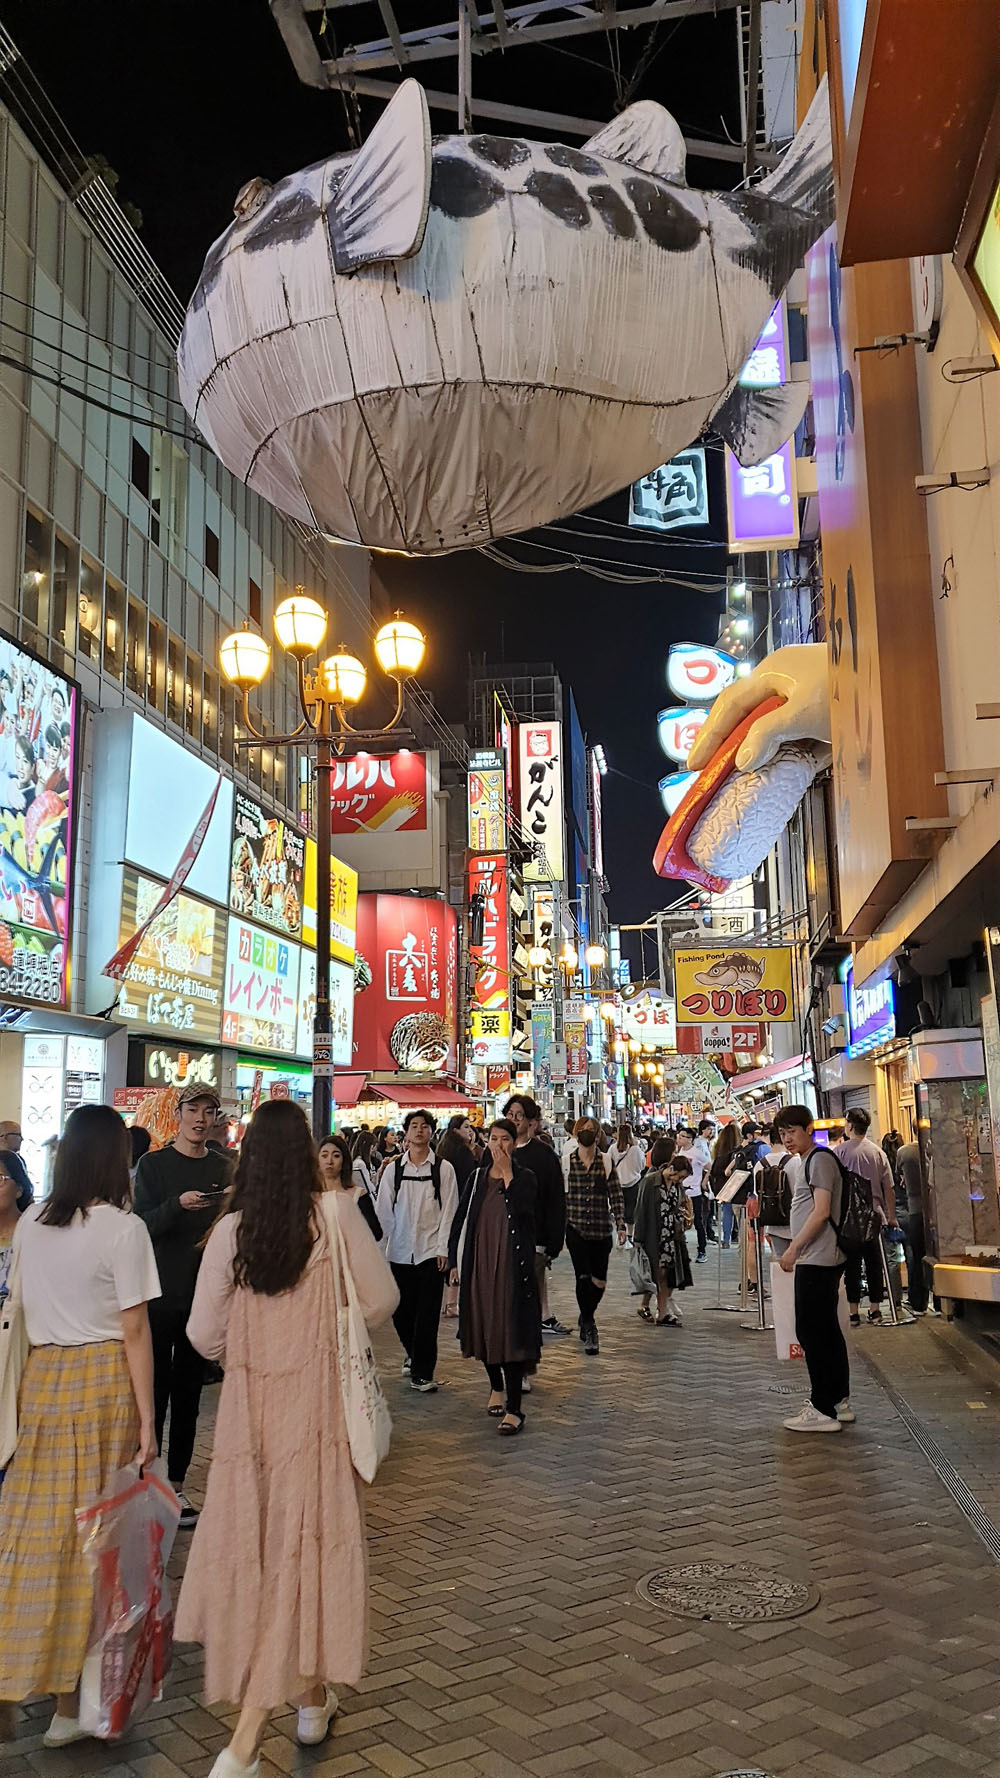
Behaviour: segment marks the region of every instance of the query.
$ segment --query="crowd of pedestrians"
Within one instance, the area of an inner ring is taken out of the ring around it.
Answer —
[[[872,1322],[879,1321],[886,1269],[882,1240],[846,1255],[837,1236],[845,1177],[865,1179],[886,1230],[895,1224],[893,1166],[869,1138],[867,1113],[849,1112],[843,1144],[820,1147],[809,1110],[786,1106],[770,1131],[707,1119],[666,1132],[612,1129],[590,1116],[550,1133],[533,1098],[515,1093],[485,1133],[460,1114],[439,1131],[430,1111],[412,1109],[401,1126],[330,1135],[316,1148],[304,1114],[291,1102],[267,1102],[252,1118],[237,1155],[218,1144],[219,1095],[195,1083],[179,1094],[175,1140],[155,1151],[109,1107],[84,1105],[71,1115],[57,1150],[49,1195],[35,1204],[15,1124],[0,1128],[0,1293],[22,1304],[30,1350],[21,1381],[15,1454],[0,1482],[0,1700],[55,1694],[47,1746],[81,1739],[79,1684],[90,1625],[92,1582],[76,1537],[74,1511],[125,1463],[149,1464],[161,1450],[192,1544],[177,1605],[177,1638],[204,1645],[206,1700],[237,1703],[240,1715],[210,1778],[257,1778],[261,1740],[272,1712],[295,1698],[300,1743],[322,1742],[337,1707],[336,1685],[359,1682],[368,1650],[363,1488],[354,1464],[339,1375],[346,1271],[369,1328],[393,1318],[408,1388],[428,1397],[438,1391],[438,1342],[452,1312],[461,1356],[483,1366],[488,1387],[482,1410],[505,1439],[519,1436],[546,1341],[570,1334],[548,1303],[549,1270],[565,1246],[573,1268],[582,1353],[599,1356],[598,1320],[615,1245],[630,1250],[629,1283],[646,1324],[682,1328],[681,1296],[693,1283],[688,1231],[701,1264],[711,1241],[732,1246],[739,1212],[716,1201],[737,1172],[756,1191],[765,1168],[778,1168],[791,1199],[787,1226],[767,1228],[777,1263],[794,1276],[795,1322],[809,1377],[810,1401],[784,1425],[795,1432],[839,1431],[854,1418],[839,1301],[844,1272],[851,1320],[858,1324],[864,1273]],[[200,1515],[185,1493],[207,1364],[223,1379],[206,1497]],[[895,1157],[908,1251],[923,1256],[919,1152],[901,1142]],[[926,1287],[917,1263],[910,1270],[910,1307],[926,1309]]]

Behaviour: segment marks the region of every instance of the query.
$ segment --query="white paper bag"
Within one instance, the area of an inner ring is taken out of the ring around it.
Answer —
[[[771,1306],[778,1360],[804,1360],[803,1350],[796,1340],[794,1298],[794,1273],[784,1272],[776,1261],[772,1261],[770,1267]],[[838,1318],[846,1340],[849,1334],[849,1313],[845,1290],[842,1282],[838,1299]]]

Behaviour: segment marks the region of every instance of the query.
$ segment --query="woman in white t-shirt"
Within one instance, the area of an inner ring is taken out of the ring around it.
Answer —
[[[630,1125],[622,1123],[618,1128],[616,1140],[609,1151],[622,1189],[628,1241],[631,1245],[639,1182],[646,1170],[646,1150],[644,1145],[636,1139]]]
[[[107,1106],[85,1104],[71,1114],[57,1152],[51,1198],[24,1213],[16,1230],[12,1296],[22,1302],[30,1348],[20,1390],[18,1441],[0,1496],[0,1700],[20,1701],[37,1694],[56,1693],[56,1710],[44,1739],[49,1747],[80,1739],[78,1683],[87,1646],[93,1598],[92,1579],[78,1546],[74,1511],[98,1498],[110,1475],[130,1462],[149,1463],[156,1457],[152,1352],[146,1304],[161,1292],[147,1227],[130,1213],[128,1132],[119,1114]]]

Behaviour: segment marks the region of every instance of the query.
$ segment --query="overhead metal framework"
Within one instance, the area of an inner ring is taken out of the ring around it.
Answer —
[[[308,86],[388,99],[398,83],[385,75],[420,75],[423,63],[449,60],[456,66],[455,90],[425,90],[430,108],[457,114],[460,129],[470,129],[475,117],[567,136],[590,137],[607,122],[483,98],[474,91],[474,59],[519,48],[563,44],[564,40],[746,9],[755,21],[758,51],[761,0],[657,0],[644,5],[618,4],[618,0],[589,0],[575,5],[571,0],[534,0],[514,5],[494,0],[482,11],[476,0],[454,0],[454,17],[415,29],[402,30],[391,0],[376,0],[385,35],[348,45],[332,56],[324,54],[308,15],[343,15],[346,29],[371,0],[268,0],[299,79]],[[744,166],[768,164],[772,157],[767,150],[749,149],[743,143],[686,138],[688,153],[701,158],[731,162]]]

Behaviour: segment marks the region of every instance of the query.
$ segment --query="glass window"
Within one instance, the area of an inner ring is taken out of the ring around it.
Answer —
[[[220,556],[220,543],[219,536],[210,526],[205,525],[204,557],[206,569],[218,579],[219,574]]]
[[[123,678],[125,653],[125,591],[123,586],[108,575],[106,580],[105,599],[104,650],[103,664],[105,673],[119,681]]]
[[[179,727],[183,725],[184,715],[184,649],[179,640],[171,634],[168,639],[167,652],[167,684],[166,715]]]
[[[138,439],[133,437],[131,443],[131,482],[140,494],[149,500],[151,483],[151,462],[149,453]]]
[[[55,647],[64,651],[63,667],[71,666],[76,647],[77,606],[79,577],[79,552],[76,544],[57,533],[55,540],[50,634]]]
[[[84,658],[95,662],[99,659],[103,600],[102,569],[84,554],[81,560],[80,588],[78,607],[78,650]]]
[[[150,617],[148,624],[148,636],[146,660],[146,702],[162,712],[164,708],[166,633],[163,624]]]
[[[227,762],[234,761],[234,727],[235,695],[231,687],[220,685],[218,701],[218,732],[217,750],[221,759]]]
[[[50,521],[28,507],[25,517],[24,552],[21,592],[21,608],[24,638],[29,645],[44,652],[42,645],[48,635],[48,616],[51,581],[52,526]]]
[[[147,687],[146,640],[147,614],[145,606],[131,595],[128,600],[126,651],[126,684],[128,689],[141,698],[145,697]]]
[[[185,709],[184,725],[186,733],[195,738],[199,737],[201,716],[201,669],[199,660],[189,652],[186,659]]]
[[[219,719],[218,702],[218,678],[213,672],[206,670],[204,674],[204,682],[202,708],[202,745],[214,753],[218,748],[219,740],[218,723]]]
[[[249,579],[249,620],[260,628],[262,623],[262,600],[261,587],[252,579]]]

